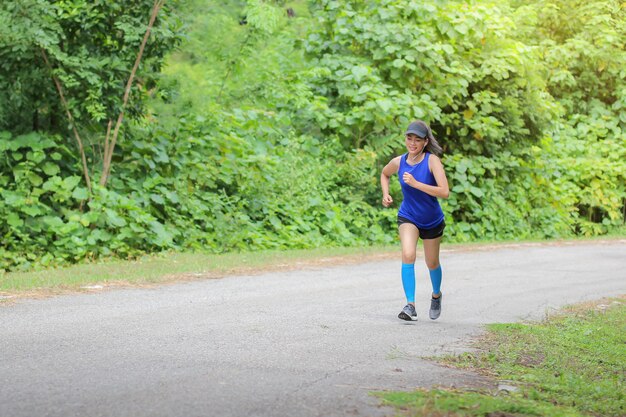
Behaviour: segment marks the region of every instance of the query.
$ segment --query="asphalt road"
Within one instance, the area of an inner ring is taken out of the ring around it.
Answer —
[[[441,319],[434,321],[427,319],[430,285],[422,260],[418,258],[418,322],[402,322],[395,317],[404,305],[399,261],[381,261],[303,270],[182,283],[147,289],[129,289],[63,296],[42,300],[23,300],[0,307],[0,417],[64,416],[273,416],[379,416],[393,414],[369,392],[393,389],[407,390],[435,385],[454,386],[494,384],[473,374],[437,366],[422,357],[468,350],[471,337],[480,334],[485,323],[538,319],[562,305],[626,293],[626,240],[555,245],[496,246],[470,251],[444,251],[442,255],[444,303]]]

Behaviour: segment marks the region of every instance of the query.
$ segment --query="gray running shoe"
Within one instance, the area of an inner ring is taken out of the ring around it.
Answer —
[[[441,313],[441,308],[442,294],[437,298],[431,298],[431,304],[429,312],[429,318],[433,320],[438,319]]]
[[[398,317],[399,318],[403,320],[410,321],[417,320],[417,314],[414,306],[410,304],[407,304],[399,314]]]

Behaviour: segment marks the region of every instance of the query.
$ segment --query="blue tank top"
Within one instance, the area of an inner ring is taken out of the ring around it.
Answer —
[[[431,154],[426,152],[422,161],[412,166],[407,163],[408,153],[401,156],[398,175],[403,195],[403,200],[399,210],[398,215],[407,219],[414,223],[420,228],[428,229],[433,228],[440,224],[444,219],[444,215],[437,198],[406,184],[403,179],[403,174],[408,171],[418,181],[430,185],[437,186],[435,179],[429,168],[429,159]]]

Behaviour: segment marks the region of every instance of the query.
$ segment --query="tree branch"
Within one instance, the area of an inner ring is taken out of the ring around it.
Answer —
[[[149,22],[136,59],[127,83],[120,112],[117,119],[110,142],[107,147],[104,157],[102,175],[100,179],[100,186],[106,186],[110,174],[111,162],[119,131],[124,115],[124,111],[128,101],[133,81],[140,62],[151,31],[159,11],[165,3],[165,0],[155,0]]]
[[[90,196],[92,193],[92,189],[86,157],[84,150],[83,143],[77,130],[75,121],[70,111],[69,106],[64,96],[62,87],[60,81],[52,72],[52,67],[45,51],[42,47],[41,53],[44,60],[51,73],[54,82],[62,103],[65,109],[67,117],[71,125],[76,141],[77,141],[82,162],[84,176]]]
[[[110,118],[107,126],[107,130],[104,143],[104,148],[102,158],[103,162],[108,156],[107,156],[109,151],[110,143],[110,137],[112,124],[112,120]]]

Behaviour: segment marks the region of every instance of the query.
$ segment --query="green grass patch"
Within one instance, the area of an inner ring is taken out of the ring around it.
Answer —
[[[399,248],[392,246],[374,246],[355,248],[323,248],[307,250],[283,250],[219,254],[185,253],[168,253],[143,257],[137,260],[129,261],[112,260],[96,263],[76,265],[63,268],[30,272],[0,272],[0,292],[12,294],[78,289],[86,285],[116,283],[135,285],[159,283],[184,279],[214,278],[230,274],[242,274],[328,264],[339,262],[348,262],[352,259],[374,259],[378,256],[391,256],[395,253],[399,253]]]
[[[625,404],[626,356],[626,299],[620,298],[568,309],[539,323],[529,324],[497,324],[489,326],[487,335],[479,342],[478,353],[469,353],[442,359],[448,364],[477,370],[517,387],[517,391],[477,392],[436,390],[421,390],[413,392],[392,392],[379,394],[387,404],[397,407],[404,414],[418,416],[479,416],[492,417],[525,416],[626,416]]]

